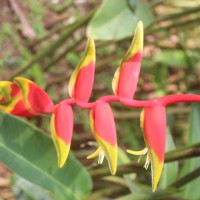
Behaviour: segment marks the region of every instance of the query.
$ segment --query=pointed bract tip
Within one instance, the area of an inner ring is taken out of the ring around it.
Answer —
[[[88,43],[94,47],[95,45],[94,40],[92,36],[91,36],[89,37],[88,38]]]
[[[111,154],[110,156],[112,157],[108,158],[109,162],[109,166],[111,174],[114,175],[116,174],[117,168],[117,147],[115,146],[116,147],[111,147],[114,149],[110,150]]]
[[[88,56],[90,56],[90,58],[94,63],[96,59],[95,54],[95,43],[93,37],[89,37],[88,40],[86,50],[87,52],[88,50],[87,55]]]
[[[115,175],[117,170],[117,160],[118,156],[117,149],[117,145],[114,145],[114,146],[110,144],[102,139],[96,137],[97,139],[97,143],[98,141],[99,147],[100,145],[104,153],[108,163],[110,171],[112,175]]]
[[[53,113],[51,120],[51,135],[53,140],[54,146],[55,146],[58,160],[58,167],[61,168],[63,167],[68,157],[69,152],[70,148],[70,143],[68,144],[65,143],[63,139],[59,137],[58,133],[56,132],[55,125],[55,117]]]
[[[136,28],[142,28],[143,30],[143,22],[141,21],[139,21]]]
[[[151,167],[152,175],[152,192],[155,192],[157,188],[158,183],[160,179],[163,167],[163,161],[160,161],[159,159],[153,151],[154,150],[150,150]]]
[[[58,162],[58,167],[61,168],[63,167],[67,160],[69,154],[70,146],[71,145],[67,145],[61,140],[57,143],[59,143],[58,148],[56,148],[57,152]]]

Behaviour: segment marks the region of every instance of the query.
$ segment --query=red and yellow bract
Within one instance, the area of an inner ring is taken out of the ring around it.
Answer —
[[[135,92],[139,76],[141,66],[143,47],[143,23],[139,22],[136,28],[135,34],[132,42],[131,45],[123,59],[121,65],[120,65],[115,73],[112,84],[113,92],[114,90],[115,95],[122,97],[128,98],[132,98]]]
[[[92,38],[91,37],[88,41],[88,43],[84,54],[73,73],[69,82],[69,86],[68,86],[70,97],[76,100],[83,102],[88,102],[89,99],[91,94],[94,80],[95,64],[95,58],[96,60],[95,51],[95,46],[94,42]]]
[[[35,116],[31,113],[30,113],[24,103],[21,91],[20,90],[20,89],[16,83],[14,83],[7,81],[1,81],[0,84],[0,110],[14,115],[21,116],[27,116],[25,117]]]
[[[70,105],[65,105],[61,103],[55,107],[51,120],[51,133],[54,144],[56,148],[58,159],[58,166],[61,167],[63,166],[67,159],[69,152],[72,138],[73,128],[73,113],[72,109]]]
[[[149,156],[151,164],[152,176],[152,190],[155,191],[157,187],[158,182],[160,178],[163,166],[164,160],[165,151],[166,135],[166,114],[165,107],[161,106],[153,106],[155,105],[144,108],[143,112],[141,115],[141,125],[143,130],[145,142],[148,149]]]
[[[116,130],[113,113],[108,103],[98,101],[95,106],[91,109],[90,116],[91,128],[92,130],[99,147],[98,147],[97,151],[92,154],[88,157],[88,159],[93,158],[97,156],[99,156],[99,163],[103,162],[104,155],[106,157],[109,165],[110,170],[113,175],[116,173],[117,165],[117,145]]]
[[[47,113],[51,113],[54,107],[54,104],[51,99],[45,91],[41,89],[38,85],[31,81],[25,78],[21,77],[16,77],[14,80],[20,89],[21,91],[24,103],[28,111],[33,115],[38,115]]]

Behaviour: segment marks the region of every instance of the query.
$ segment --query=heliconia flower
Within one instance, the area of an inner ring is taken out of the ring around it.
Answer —
[[[14,77],[14,81],[18,86],[22,94],[23,100],[26,107],[29,112],[33,114],[31,115],[38,115],[47,113],[51,113],[53,111],[54,105],[51,99],[45,91],[40,88],[37,84],[25,78],[21,77],[16,77],[15,79]]]
[[[27,117],[34,116],[33,114],[29,112],[24,104],[21,92],[17,84],[7,81],[1,81],[0,84],[0,111],[19,116],[25,116]]]
[[[112,83],[112,87],[115,95],[126,98],[132,98],[135,92],[138,80],[141,65],[143,48],[143,23],[140,21],[137,26],[135,32],[131,45],[124,57],[121,64],[118,68],[114,75],[114,77]]]
[[[99,163],[100,165],[103,161],[104,157],[105,156],[108,162],[111,173],[113,176],[116,172],[117,168],[117,147],[116,130],[113,113],[108,103],[97,101],[96,105],[91,109],[90,116],[91,128],[98,144],[98,148],[94,153],[87,157],[88,159],[93,158],[99,156],[98,164]]]
[[[165,151],[166,137],[166,112],[165,107],[161,106],[153,105],[154,106],[145,107],[141,114],[141,127],[143,131],[144,137],[145,142],[146,146],[143,150],[139,151],[132,151],[130,150],[126,151],[134,155],[139,155],[141,156],[147,153],[147,157],[146,162],[144,167],[147,169],[150,162],[151,162],[152,180],[152,191],[155,191],[161,175],[163,167]]]
[[[95,46],[94,42],[92,38],[89,38],[86,49],[84,55],[78,64],[71,77],[68,88],[70,97],[76,100],[84,102],[88,102],[89,99],[91,94],[94,80],[95,66],[95,61],[96,57],[95,52]]]
[[[65,105],[61,103],[55,107],[51,120],[51,133],[54,144],[56,148],[58,159],[58,166],[61,167],[64,165],[67,159],[69,152],[71,143],[73,128],[73,113],[72,109],[70,105]]]

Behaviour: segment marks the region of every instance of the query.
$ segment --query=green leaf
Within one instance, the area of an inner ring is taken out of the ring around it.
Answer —
[[[165,188],[172,183],[177,179],[178,171],[178,162],[173,162],[169,163],[166,163],[164,164],[164,168],[162,173],[159,185],[161,188]],[[170,131],[168,127],[167,129],[166,142],[166,152],[170,151],[175,149],[175,145]]]
[[[51,197],[49,193],[40,187],[33,184],[25,179],[22,178],[16,175],[15,174],[12,178],[11,184],[12,190],[14,194],[16,199],[19,200],[54,200],[53,197]]]
[[[143,21],[144,25],[145,26],[149,26],[152,22],[153,24],[154,18],[153,13],[151,9],[150,4],[140,0],[137,0],[136,10],[135,11],[135,15],[137,16],[138,20],[139,20]]]
[[[92,187],[91,179],[88,173],[82,165],[76,160],[72,154],[69,155],[67,166],[66,164],[64,168],[60,169],[57,166],[57,160],[56,153],[52,141],[48,136],[44,134],[39,130],[29,124],[18,118],[2,113],[0,113],[0,161],[2,162],[18,175],[45,189],[49,191],[59,200],[64,200],[68,199],[73,200],[81,200],[85,198],[90,192]]]
[[[116,199],[117,200],[150,200],[151,198],[147,195],[145,193],[139,192],[141,193],[137,193],[126,195]]]
[[[134,33],[134,29],[136,26],[139,20],[142,20],[145,26],[149,25],[154,20],[153,16],[152,11],[148,3],[145,3],[138,0],[139,1],[134,1],[134,4],[130,1],[128,4],[126,0],[104,0],[102,4],[98,10],[89,24],[87,31],[88,35],[92,35],[94,39],[103,40],[119,40],[128,37],[132,37]],[[133,13],[131,9],[135,11]],[[133,5],[136,7],[132,7]]]
[[[185,55],[184,51],[180,50],[164,50],[160,52],[161,53],[156,54],[154,58],[156,62],[172,67],[187,67],[188,65],[187,59],[186,57],[186,53]]]
[[[133,35],[134,31],[134,27],[135,25],[136,27],[137,19],[132,13],[128,7],[126,3],[126,1],[118,0],[104,0],[102,4],[91,21],[89,25],[87,30],[88,34],[94,37],[94,39],[109,40],[117,40]]]
[[[200,104],[196,103],[193,103],[192,106],[192,111],[190,115],[189,126],[188,144],[193,144],[200,141],[200,132],[199,134],[200,126]],[[188,199],[196,200],[199,199],[200,195],[199,194],[199,185],[200,177],[199,177],[183,187],[183,189],[181,195],[183,198]],[[194,159],[190,159],[184,162],[184,164],[180,174],[181,177],[187,174],[195,169],[200,166],[200,158],[192,158]]]

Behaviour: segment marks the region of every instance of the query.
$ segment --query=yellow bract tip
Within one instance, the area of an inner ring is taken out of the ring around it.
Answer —
[[[61,168],[63,167],[68,157],[70,148],[70,144],[66,144],[63,140],[58,137],[55,130],[54,121],[54,115],[52,115],[51,122],[51,133],[53,141],[54,144],[56,149],[58,160],[58,167]]]
[[[154,193],[157,188],[158,182],[159,182],[163,167],[163,162],[159,160],[157,156],[153,151],[153,150],[148,151],[150,152],[149,156],[150,155],[151,164],[152,178],[152,190]]]

